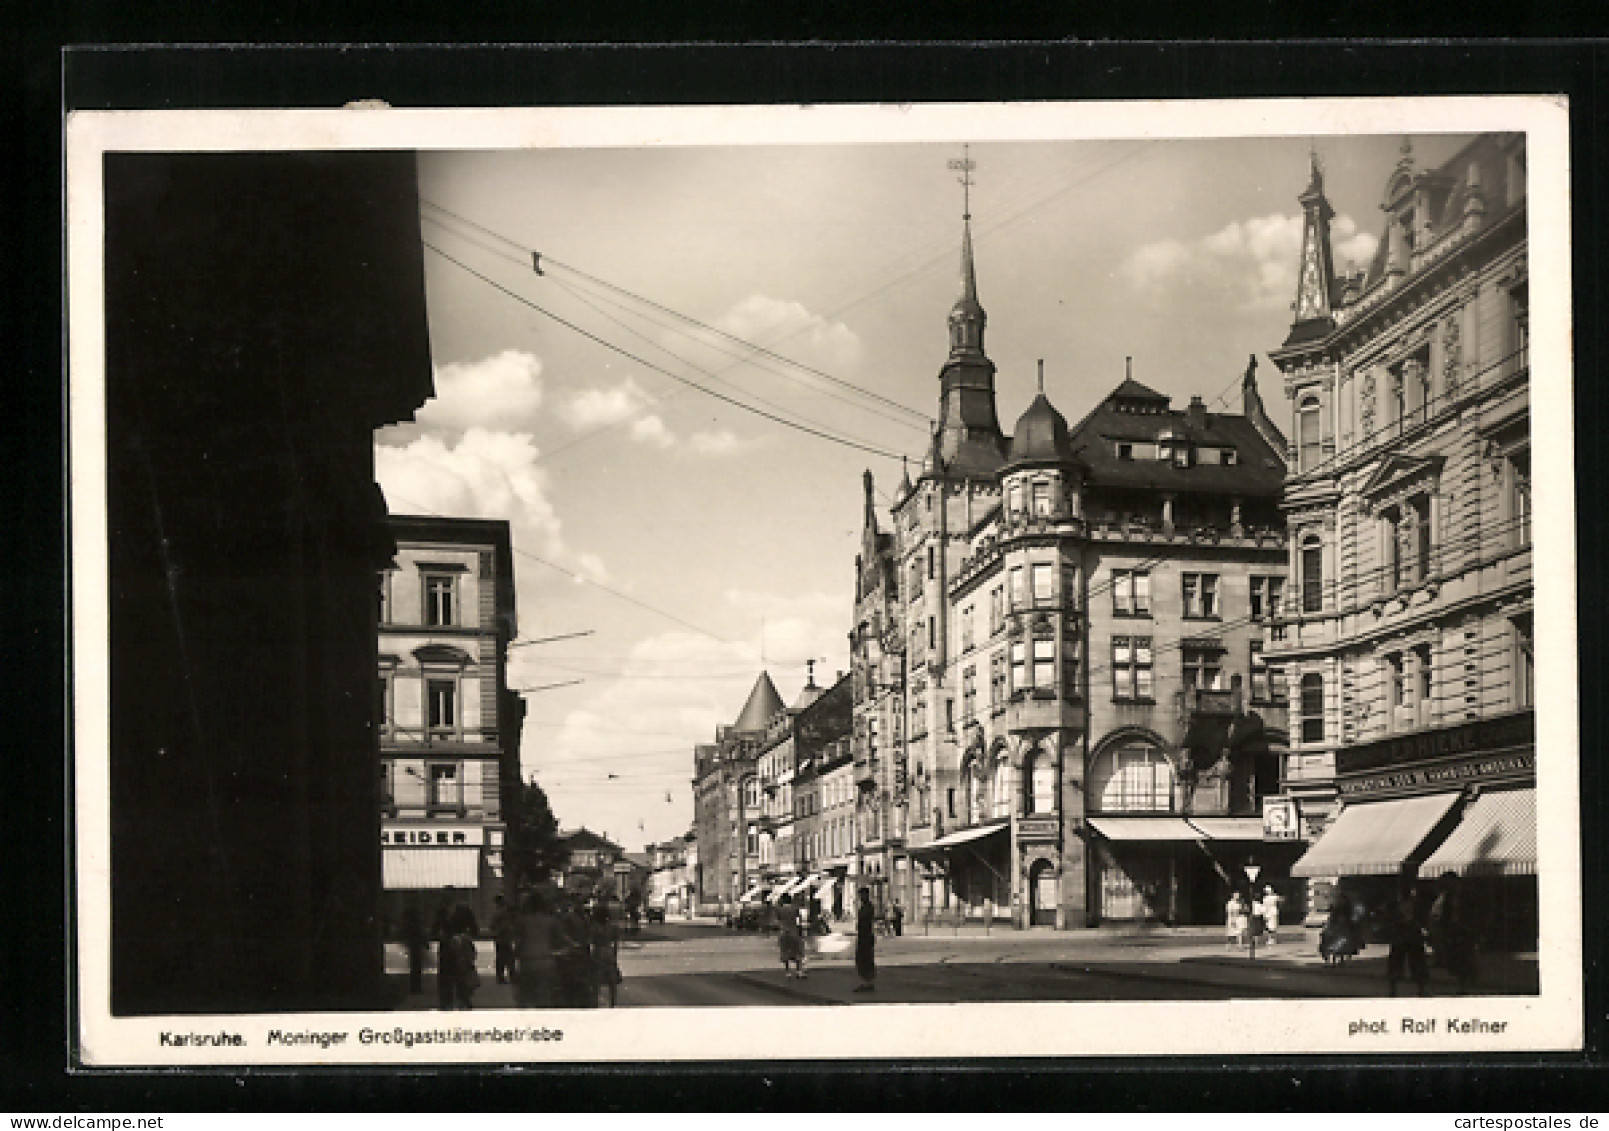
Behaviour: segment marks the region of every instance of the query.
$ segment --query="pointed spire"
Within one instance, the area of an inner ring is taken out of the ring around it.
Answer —
[[[1044,395],[1044,361],[1041,357],[1037,362],[1037,390],[1040,395]]]
[[[770,718],[785,707],[768,673],[762,671],[731,730],[739,732],[750,732],[765,731]]]
[[[1310,183],[1298,198],[1304,209],[1304,225],[1298,272],[1298,287],[1293,306],[1296,324],[1327,318],[1331,315],[1330,293],[1334,277],[1329,225],[1334,213],[1324,193],[1321,166],[1315,150],[1310,150]]]
[[[986,320],[986,315],[978,299],[969,215],[963,217],[963,232],[961,256],[960,294],[949,316],[951,357],[982,356],[984,351],[983,339]]]
[[[872,472],[867,468],[863,473],[864,497],[864,527],[866,531],[875,533],[877,529],[877,518],[874,491],[874,481]]]
[[[913,491],[912,483],[909,475],[908,464],[906,457],[902,455],[901,459],[902,465],[902,478],[900,486],[901,499],[907,496]]]

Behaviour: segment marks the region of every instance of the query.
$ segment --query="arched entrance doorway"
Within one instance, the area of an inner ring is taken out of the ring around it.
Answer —
[[[1029,875],[1030,926],[1054,926],[1056,922],[1056,912],[1059,901],[1056,869],[1049,860],[1040,859],[1031,867]]]

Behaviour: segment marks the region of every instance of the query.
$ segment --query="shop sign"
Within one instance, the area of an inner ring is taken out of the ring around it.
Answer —
[[[1296,799],[1287,797],[1266,797],[1262,799],[1263,834],[1264,840],[1297,840],[1301,838],[1302,831]]]
[[[1354,774],[1389,766],[1396,766],[1521,747],[1535,743],[1534,711],[1525,711],[1510,715],[1394,737],[1339,750],[1336,754],[1336,771],[1338,775]]]
[[[484,842],[484,827],[477,825],[456,824],[439,826],[417,826],[383,825],[380,832],[382,846],[397,847],[415,847],[438,846],[442,847],[481,846]]]
[[[628,861],[621,860],[614,863],[613,868],[613,872],[618,875],[628,875],[633,872],[634,866]]]
[[[1059,819],[1054,816],[1027,816],[1019,818],[1017,828],[1018,838],[1022,840],[1056,840],[1059,833]]]
[[[1338,793],[1343,797],[1391,791],[1455,787],[1471,781],[1508,778],[1535,773],[1535,751],[1524,751],[1426,766],[1410,767],[1388,773],[1341,779],[1337,781]]]

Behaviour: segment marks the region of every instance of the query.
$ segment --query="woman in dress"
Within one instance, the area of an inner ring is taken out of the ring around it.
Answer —
[[[855,960],[857,974],[861,980],[854,992],[874,992],[876,968],[875,963],[876,915],[872,905],[869,889],[861,886],[858,892],[858,899]]]

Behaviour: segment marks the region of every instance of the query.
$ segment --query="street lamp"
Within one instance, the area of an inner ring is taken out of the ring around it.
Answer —
[[[1250,952],[1250,960],[1255,960],[1257,933],[1257,917],[1253,909],[1257,906],[1257,898],[1255,885],[1261,869],[1256,863],[1248,862],[1244,867],[1244,871],[1248,879],[1249,884],[1248,917],[1248,936]]]

